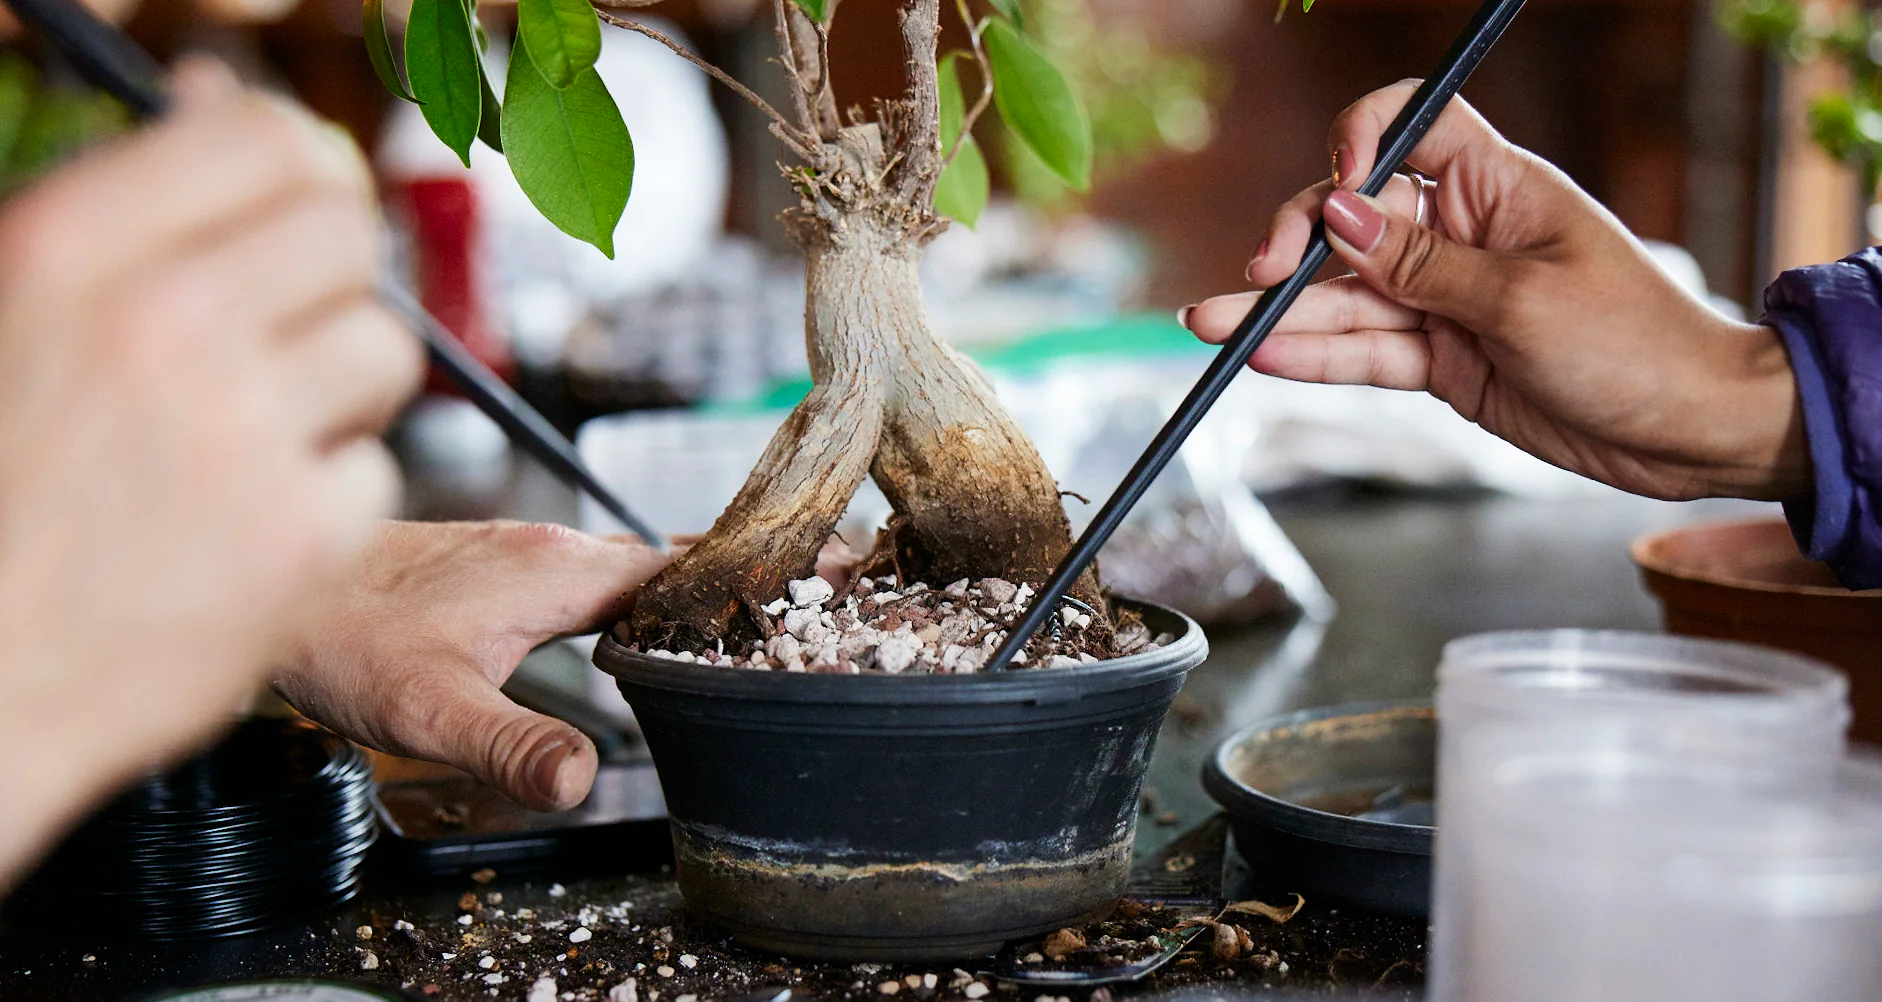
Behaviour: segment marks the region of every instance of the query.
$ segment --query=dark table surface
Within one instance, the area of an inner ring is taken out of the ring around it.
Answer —
[[[1220,839],[1206,824],[1215,809],[1196,781],[1202,758],[1224,734],[1264,717],[1296,708],[1359,700],[1428,697],[1439,648],[1453,636],[1489,629],[1550,626],[1655,628],[1658,616],[1626,556],[1626,542],[1643,532],[1705,517],[1756,513],[1760,507],[1734,504],[1666,505],[1616,494],[1543,501],[1486,495],[1408,496],[1338,490],[1304,494],[1276,503],[1276,514],[1340,605],[1332,619],[1211,631],[1213,655],[1188,681],[1157,748],[1139,842],[1141,860],[1188,849],[1172,839]],[[954,969],[933,965],[881,967],[799,963],[740,950],[715,931],[690,922],[669,873],[500,873],[486,885],[455,877],[423,886],[376,879],[354,904],[303,926],[207,945],[101,943],[83,927],[46,929],[18,916],[0,936],[0,999],[137,1000],[158,989],[246,978],[317,976],[371,981],[439,999],[540,999],[545,976],[559,999],[598,999],[630,976],[645,1002],[728,1000],[759,986],[796,985],[799,998],[885,998],[880,985],[914,976],[895,998],[963,998]],[[1197,986],[1414,994],[1422,980],[1423,923],[1340,910],[1311,900],[1289,924],[1249,923],[1261,961],[1225,963],[1194,952],[1145,982],[1110,989],[1117,998]],[[998,1001],[1060,994],[998,985],[983,976]],[[1286,875],[1265,874],[1270,894],[1286,887]]]

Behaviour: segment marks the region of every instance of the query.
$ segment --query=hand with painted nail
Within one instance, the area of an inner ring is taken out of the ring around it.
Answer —
[[[586,796],[597,769],[597,753],[591,741],[567,723],[518,707],[498,690],[532,648],[556,637],[598,630],[622,612],[621,603],[666,562],[658,553],[624,538],[597,539],[554,524],[496,523],[388,523],[298,655],[276,676],[276,689],[298,709],[352,739],[387,752],[459,766],[530,809],[546,810],[569,808]]]
[[[1383,200],[1356,195],[1381,135],[1414,91],[1415,80],[1374,92],[1343,112],[1330,133],[1336,179],[1310,188],[1281,208],[1248,273],[1257,288],[1276,284],[1296,269],[1315,223],[1323,218],[1336,254],[1354,273],[1310,287],[1250,362],[1257,371],[1299,381],[1358,384],[1430,392],[1476,423],[1551,463],[1635,493],[1664,498],[1711,496],[1788,499],[1810,489],[1810,471],[1793,375],[1784,349],[1773,329],[1729,321],[1688,295],[1658,269],[1642,246],[1613,217],[1551,165],[1507,142],[1461,99],[1448,106],[1410,161],[1438,183],[1426,225],[1411,220],[1412,186],[1389,187]],[[1255,300],[1253,293],[1220,297],[1185,310],[1184,322],[1206,341],[1223,341]]]

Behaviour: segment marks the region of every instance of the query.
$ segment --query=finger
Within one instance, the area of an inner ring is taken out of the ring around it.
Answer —
[[[323,447],[363,435],[376,435],[383,431],[417,392],[424,370],[424,356],[416,339],[404,326],[369,297],[356,296],[310,322],[285,345],[275,367],[283,399],[301,430]]]
[[[391,455],[376,437],[360,437],[332,448],[312,460],[312,472],[298,494],[307,523],[318,528],[313,544],[319,547],[312,566],[326,571],[345,566],[372,541],[383,520],[392,516],[397,509],[401,491],[397,467]]]
[[[1265,341],[1249,361],[1251,370],[1300,382],[1367,385],[1398,390],[1427,390],[1432,362],[1428,337],[1421,331],[1387,330],[1359,330],[1341,334],[1275,334]]]
[[[1342,190],[1356,190],[1373,168],[1380,140],[1422,81],[1406,80],[1370,93],[1343,111],[1336,119],[1329,133],[1328,146]],[[1465,154],[1504,147],[1504,139],[1463,98],[1452,98],[1407,161],[1428,175],[1440,178]]]
[[[179,59],[171,74],[170,84],[172,100],[183,105],[196,105],[231,99],[241,91],[240,80],[227,65],[219,60],[198,54],[188,54]]]
[[[1279,210],[1271,224],[1269,233],[1259,245],[1245,272],[1250,283],[1261,288],[1280,284],[1298,268],[1312,235],[1312,227],[1321,220],[1325,198],[1335,189],[1330,179],[1301,192]],[[1391,211],[1411,217],[1416,215],[1419,203],[1418,186],[1409,178],[1395,173],[1379,198]],[[1436,226],[1436,200],[1427,195],[1426,223]]]
[[[1246,276],[1253,285],[1264,288],[1279,284],[1298,268],[1311,238],[1314,225],[1319,222],[1325,198],[1333,189],[1332,182],[1326,181],[1304,190],[1282,205],[1271,221],[1268,232],[1257,249],[1246,270]]]
[[[91,260],[90,272],[109,282],[120,272],[143,269],[172,260],[179,249],[219,232],[237,229],[296,191],[328,191],[343,194],[360,206],[370,205],[370,178],[361,155],[329,127],[279,101],[244,93],[226,93],[204,84],[201,98],[183,101],[158,124],[92,151],[20,196],[9,215],[32,242],[22,250],[30,260]]]
[[[638,589],[667,565],[669,558],[634,536],[622,535],[598,538],[570,531],[580,539],[558,563],[559,588],[567,603],[561,623],[552,628],[559,634],[577,634],[602,630],[624,615]]]
[[[1460,244],[1406,219],[1385,213],[1376,200],[1340,190],[1330,195],[1325,210],[1328,236],[1335,250],[1362,280],[1389,299],[1413,309],[1448,317],[1474,330],[1491,333],[1501,330],[1500,317],[1508,304],[1512,259]]]
[[[1349,276],[1310,286],[1282,318],[1273,334],[1298,333],[1337,334],[1359,329],[1412,330],[1422,322],[1423,314],[1385,298],[1379,292]],[[1206,343],[1224,343],[1260,297],[1261,293],[1246,293],[1214,298],[1190,308],[1184,323]]]
[[[146,271],[138,285],[147,293],[124,300],[135,308],[193,320],[197,328],[245,336],[282,329],[313,310],[332,310],[334,302],[368,294],[379,266],[376,220],[348,196],[330,193],[316,197],[293,197],[285,204],[254,216],[245,227],[224,234],[186,255]]]
[[[400,696],[423,699],[427,705],[421,713],[401,715],[390,736],[396,753],[457,766],[486,782],[520,804],[534,810],[564,810],[579,804],[591,788],[598,766],[598,754],[592,742],[569,723],[517,706],[471,666],[432,673]]]

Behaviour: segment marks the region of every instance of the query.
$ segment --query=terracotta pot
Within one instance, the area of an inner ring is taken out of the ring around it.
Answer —
[[[1630,548],[1647,586],[1662,602],[1666,630],[1673,633],[1750,642],[1807,654],[1838,666],[1849,674],[1853,720],[1850,737],[1855,740],[1882,744],[1882,590],[1852,592],[1839,585],[1828,568],[1801,556],[1787,524],[1782,519],[1756,519],[1685,527],[1640,538]]]

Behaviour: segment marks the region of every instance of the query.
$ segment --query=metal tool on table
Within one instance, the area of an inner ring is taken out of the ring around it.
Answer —
[[[1066,598],[1067,592],[1239,372],[1332,254],[1322,223],[1316,225],[1301,264],[1290,277],[1262,294],[1172,417],[1166,423],[1061,562],[987,666],[989,670],[1005,670]],[[1375,197],[1400,169],[1442,111],[1524,5],[1525,0],[1485,0],[1434,74],[1425,79],[1380,141],[1376,164],[1357,192]]]
[[[375,290],[380,303],[404,321],[423,341],[429,358],[476,406],[502,428],[507,437],[565,482],[583,492],[650,545],[665,550],[668,540],[629,510],[587,467],[572,444],[543,416],[467,350],[404,289],[384,279]],[[116,27],[95,16],[77,0],[3,0],[14,14],[66,57],[81,75],[126,105],[139,120],[160,117],[170,104],[161,84],[162,68],[142,47]]]
[[[1162,850],[1135,865],[1127,900],[1160,908],[1176,919],[1218,917],[1224,905],[1228,819],[1219,814],[1166,845]],[[1008,945],[990,964],[991,975],[1005,982],[1056,988],[1089,988],[1139,980],[1158,970],[1190,947],[1208,926],[1193,924],[1165,929],[1146,938],[1152,948],[1144,955],[1116,964],[1045,966],[1025,961],[1027,956],[1041,950],[1039,940],[1019,941]]]

